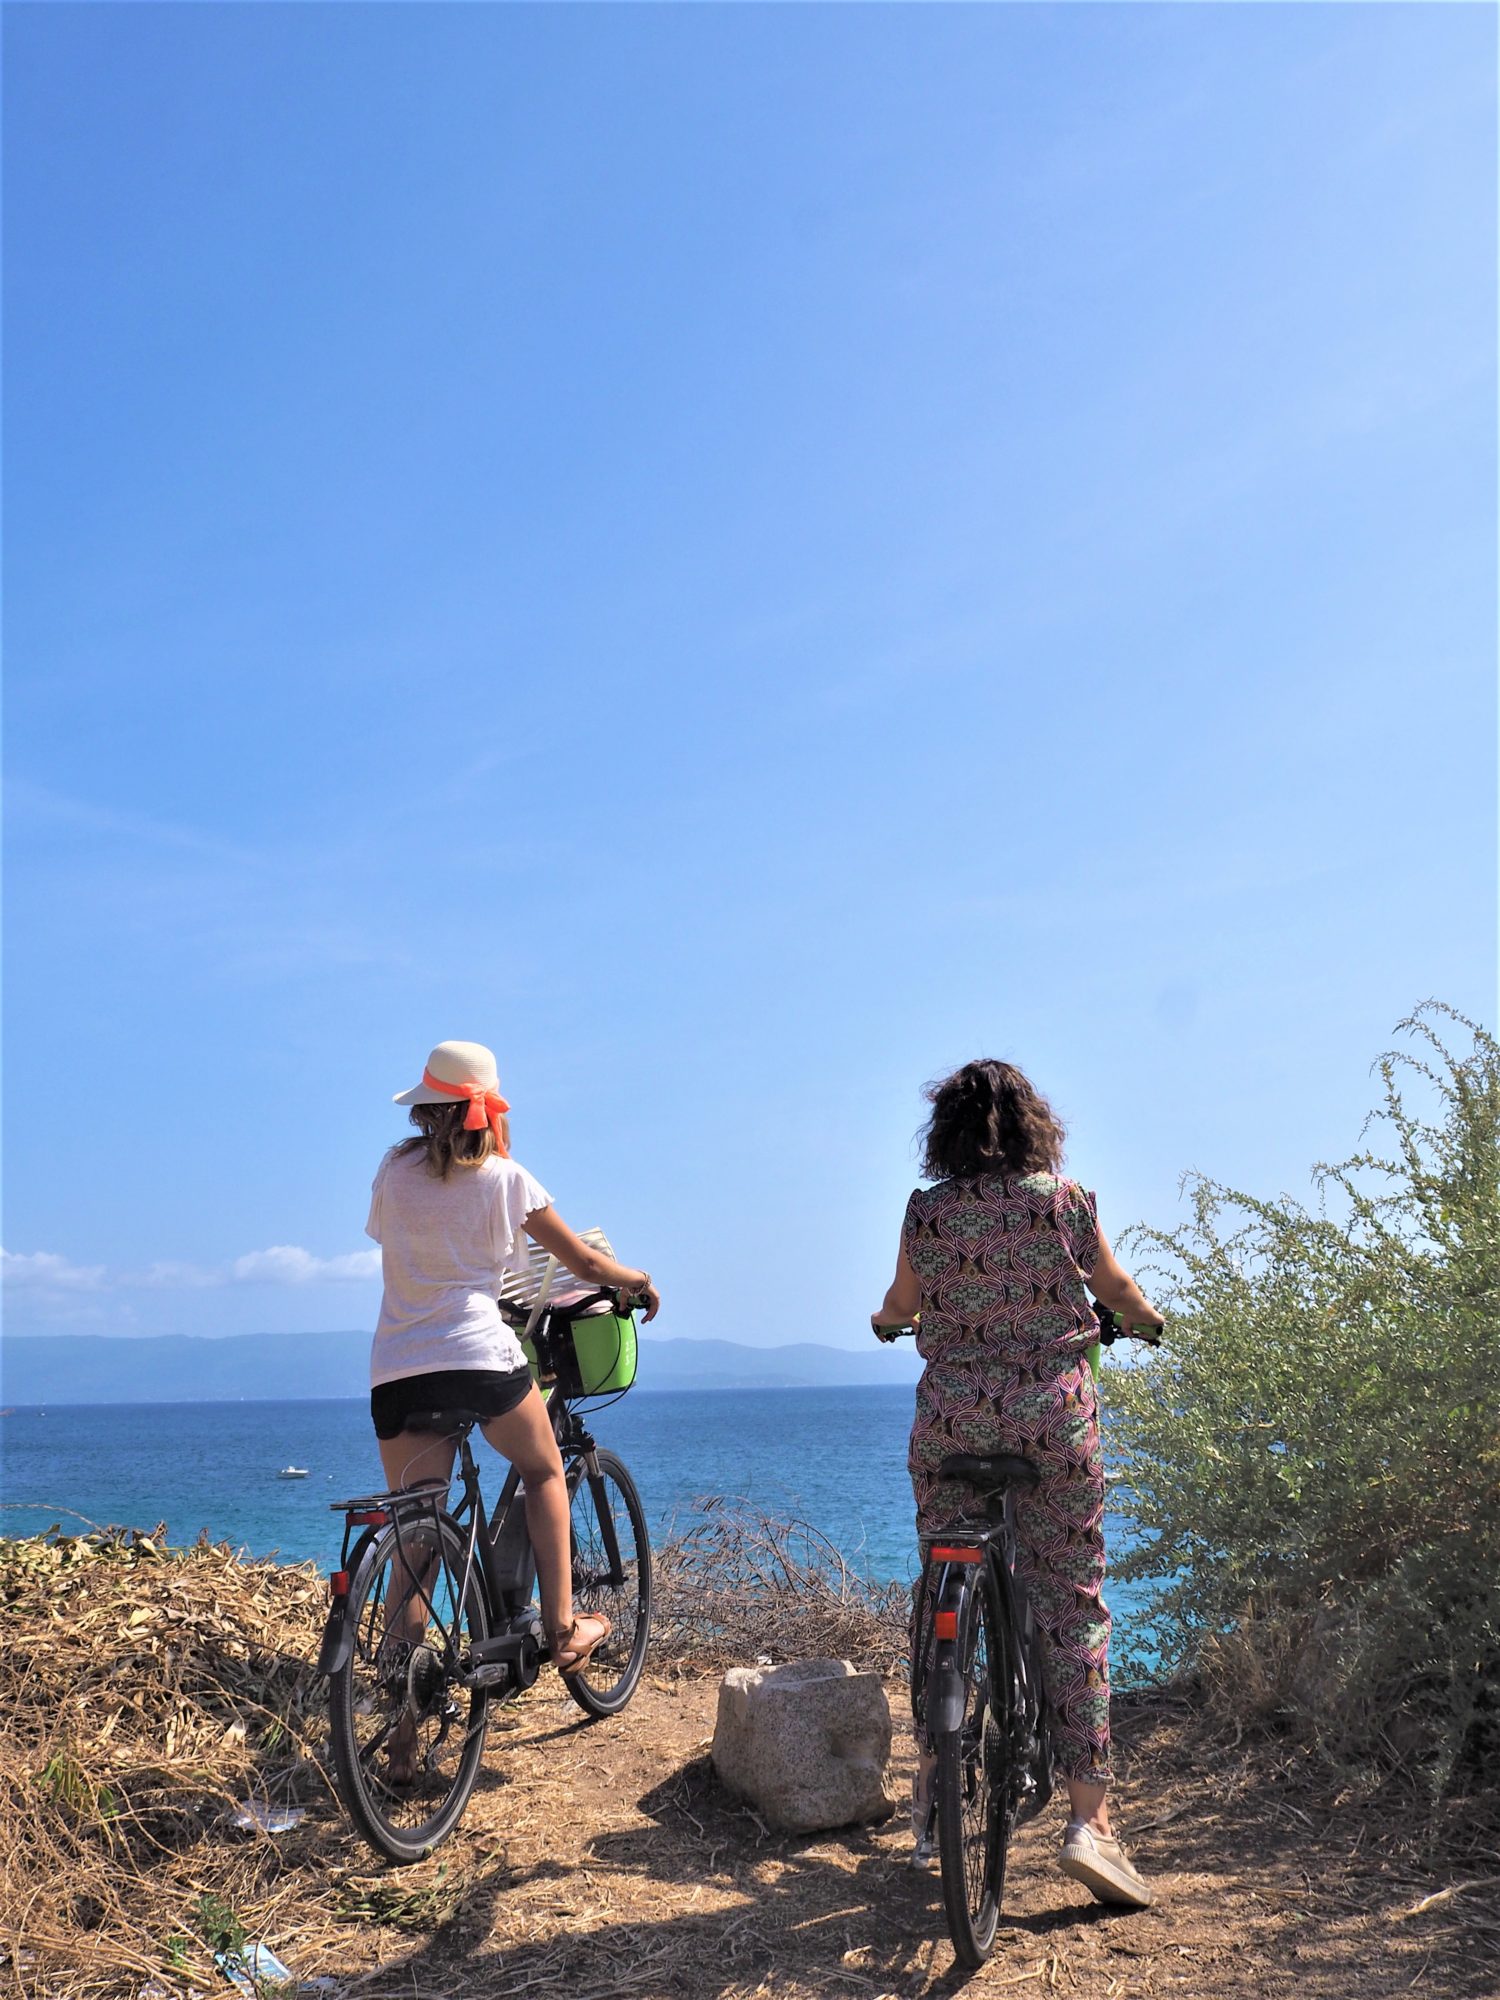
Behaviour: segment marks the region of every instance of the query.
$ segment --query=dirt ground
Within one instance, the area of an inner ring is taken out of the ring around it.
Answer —
[[[1473,1842],[1460,1865],[1425,1866],[1385,1813],[1335,1798],[1263,1747],[1213,1759],[1195,1751],[1187,1712],[1160,1697],[1116,1700],[1122,1770],[1116,1814],[1138,1864],[1159,1890],[1157,1906],[1144,1914],[1108,1912],[1055,1869],[1063,1815],[1058,1804],[1023,1833],[1014,1852],[993,1959],[968,1980],[953,1967],[936,1876],[910,1872],[904,1813],[877,1827],[795,1839],[772,1834],[718,1790],[708,1759],[718,1681],[705,1677],[647,1682],[622,1718],[588,1724],[548,1676],[522,1704],[496,1713],[483,1777],[460,1834],[426,1864],[395,1872],[375,1865],[334,1817],[319,1813],[285,1852],[289,1872],[319,1865],[339,1879],[345,1909],[365,1912],[338,1967],[295,1961],[294,1900],[283,1950],[302,1973],[339,1972],[364,2000],[505,2000],[522,1995],[631,2000],[810,2000],[810,1996],[985,1996],[1029,1988],[1119,2000],[1145,1995],[1374,2000],[1411,1992],[1491,2000],[1500,1994],[1500,1853]],[[893,1788],[910,1782],[899,1689],[891,1689],[898,1728]]]

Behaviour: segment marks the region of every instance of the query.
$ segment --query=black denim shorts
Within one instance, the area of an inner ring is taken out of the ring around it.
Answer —
[[[404,1377],[375,1386],[371,1392],[371,1413],[377,1439],[388,1441],[401,1434],[407,1417],[415,1411],[472,1410],[485,1419],[506,1415],[520,1404],[533,1384],[528,1366],[512,1371],[478,1370],[445,1370]]]

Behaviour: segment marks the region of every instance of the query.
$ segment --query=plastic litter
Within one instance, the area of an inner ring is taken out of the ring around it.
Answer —
[[[331,1976],[323,1975],[304,1979],[293,1973],[269,1946],[253,1941],[237,1953],[216,1952],[215,1963],[232,1986],[248,2000],[260,2000],[267,1990],[274,1992],[279,2000],[290,2000],[290,1996],[328,1995],[336,1991],[337,1983]]]
[[[230,1817],[230,1824],[239,1830],[281,1834],[294,1829],[306,1816],[306,1809],[302,1807],[274,1807],[252,1799],[243,1803]]]

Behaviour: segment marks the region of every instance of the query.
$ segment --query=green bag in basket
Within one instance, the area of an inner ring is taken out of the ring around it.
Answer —
[[[635,1381],[638,1361],[637,1334],[633,1315],[621,1316],[608,1311],[584,1314],[570,1320],[558,1315],[551,1317],[546,1356],[541,1359],[532,1340],[522,1342],[527,1359],[539,1381],[554,1381],[565,1396],[581,1396],[621,1393]]]
[[[607,1313],[583,1316],[572,1323],[573,1345],[578,1363],[582,1392],[586,1394],[619,1392],[628,1389],[635,1380],[638,1362],[637,1332],[634,1316]]]

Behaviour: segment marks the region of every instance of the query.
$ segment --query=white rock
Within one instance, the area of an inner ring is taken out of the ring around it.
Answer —
[[[883,1783],[891,1746],[892,1724],[884,1688],[878,1674],[858,1671],[847,1661],[819,1659],[778,1666],[741,1667],[728,1670],[720,1687],[712,1755],[717,1776],[730,1792],[751,1804],[769,1823],[785,1831],[804,1832],[885,1818],[894,1810]]]

